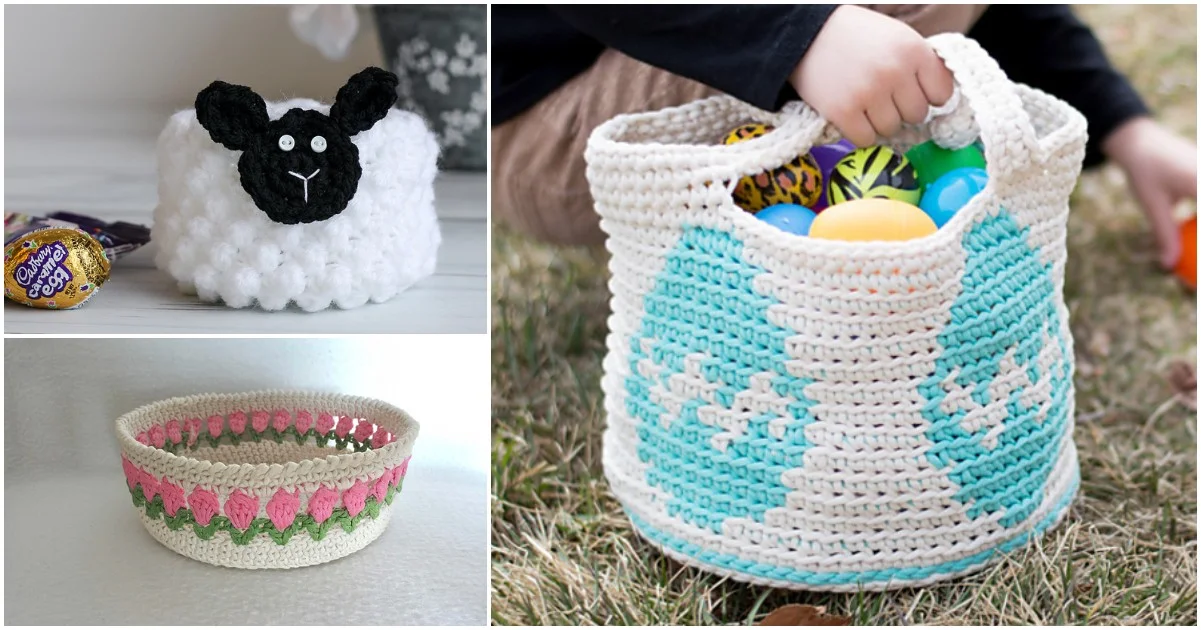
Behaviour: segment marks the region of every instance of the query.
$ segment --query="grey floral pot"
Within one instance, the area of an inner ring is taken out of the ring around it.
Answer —
[[[439,167],[450,170],[485,170],[487,161],[487,102],[485,81],[488,74],[486,5],[376,5],[374,9],[385,59],[399,78],[398,106],[418,113],[428,121],[436,134],[442,151]]]

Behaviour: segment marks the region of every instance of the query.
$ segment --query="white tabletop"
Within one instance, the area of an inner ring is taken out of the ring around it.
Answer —
[[[348,310],[332,309],[310,314],[293,307],[288,311],[268,312],[256,309],[234,309],[181,294],[170,277],[153,267],[154,242],[114,263],[111,279],[81,308],[70,311],[45,311],[5,301],[5,333],[284,333],[485,333],[487,313],[487,241],[486,176],[478,173],[441,173],[436,184],[436,205],[444,236],[435,274],[389,302]],[[101,218],[150,225],[156,200],[155,135],[142,124],[132,131],[128,125],[98,125],[98,131],[47,129],[45,125],[23,125],[6,120],[4,191],[5,211],[40,215],[55,211],[71,211]]]
[[[120,471],[104,474],[65,470],[57,477],[5,479],[4,624],[9,625],[487,625],[487,473],[450,468],[435,468],[413,465],[393,506],[393,518],[381,536],[359,552],[329,563],[300,569],[253,571],[216,567],[180,556],[160,544],[142,527]]]

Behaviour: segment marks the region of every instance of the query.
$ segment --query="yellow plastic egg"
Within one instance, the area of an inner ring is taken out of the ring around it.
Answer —
[[[919,238],[935,233],[937,228],[933,220],[918,207],[908,203],[884,198],[870,198],[850,201],[831,206],[818,215],[811,225],[808,237],[832,240],[855,241],[901,241]]]

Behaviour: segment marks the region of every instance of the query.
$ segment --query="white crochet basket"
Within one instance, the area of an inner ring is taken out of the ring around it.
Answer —
[[[901,150],[928,138],[953,149],[982,139],[990,177],[988,186],[935,235],[902,243],[823,241],[784,233],[734,206],[730,191],[740,177],[773,168],[840,136],[808,107],[795,102],[776,115],[722,96],[652,113],[620,116],[596,128],[587,147],[588,176],[611,256],[612,313],[603,385],[608,425],[604,438],[604,469],[611,486],[638,532],[672,558],[734,579],[778,587],[831,591],[879,590],[924,585],[977,570],[1064,519],[1079,483],[1074,427],[1072,338],[1062,294],[1068,200],[1082,165],[1086,135],[1084,118],[1064,102],[1010,81],[974,40],[943,34],[930,40],[955,77],[958,103],[889,143]],[[763,137],[728,146],[714,144],[726,131],[751,119],[776,126]]]
[[[175,113],[159,137],[157,150],[159,203],[155,211],[151,239],[158,245],[157,266],[171,275],[183,292],[238,308],[256,305],[267,310],[281,310],[291,303],[308,312],[335,306],[346,309],[390,299],[433,272],[441,237],[434,209],[434,181],[439,148],[432,133],[416,114],[393,108],[370,128],[352,136],[362,173],[353,197],[341,212],[324,220],[293,224],[278,223],[265,213],[243,186],[238,166],[241,153],[216,142],[198,119],[196,109]],[[328,115],[332,108],[306,98],[265,104],[270,121],[278,121],[293,109],[312,110]],[[315,168],[293,175],[281,172],[281,179],[306,197],[323,183],[323,172],[305,180]],[[296,137],[289,151],[296,155],[311,151],[309,138]]]
[[[301,567],[335,560],[363,548],[382,534],[391,517],[394,497],[400,492],[419,425],[403,411],[387,403],[359,397],[305,392],[266,391],[243,394],[209,394],[170,399],[144,406],[118,418],[116,426],[127,484],[142,524],[158,542],[185,556],[215,565],[248,569]]]

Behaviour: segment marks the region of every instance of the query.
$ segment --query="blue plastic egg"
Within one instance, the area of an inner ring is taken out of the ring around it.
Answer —
[[[988,179],[987,171],[981,168],[965,167],[951,170],[930,184],[921,198],[920,207],[934,222],[940,228],[950,221],[952,217],[986,186]]]
[[[803,236],[809,233],[810,227],[817,214],[807,207],[795,204],[778,204],[768,207],[755,214],[757,218],[785,232]]]

